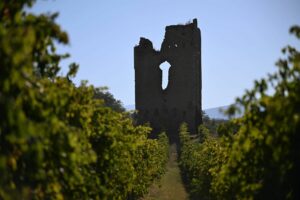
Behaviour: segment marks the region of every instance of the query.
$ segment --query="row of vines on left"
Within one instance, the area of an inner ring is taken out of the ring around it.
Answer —
[[[57,14],[37,15],[31,14],[25,11],[35,2],[31,0],[23,0],[19,1],[0,1],[0,176],[0,199],[8,200],[13,199],[136,199],[146,193],[149,186],[163,174],[168,154],[168,137],[162,133],[158,139],[148,139],[149,127],[139,126],[134,126],[128,114],[114,111],[104,105],[102,99],[94,99],[96,89],[84,82],[79,86],[75,86],[71,80],[75,75],[78,68],[77,64],[71,64],[68,72],[65,76],[59,75],[61,60],[69,56],[65,54],[57,54],[56,49],[57,43],[68,44],[68,35],[54,22]]]

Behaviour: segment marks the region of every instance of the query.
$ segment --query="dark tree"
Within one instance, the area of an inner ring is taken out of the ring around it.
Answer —
[[[126,110],[123,106],[121,101],[114,98],[114,97],[108,90],[108,88],[104,87],[97,87],[99,88],[95,88],[94,93],[94,98],[97,99],[102,99],[104,101],[104,105],[111,108],[113,110],[117,112],[125,112]]]

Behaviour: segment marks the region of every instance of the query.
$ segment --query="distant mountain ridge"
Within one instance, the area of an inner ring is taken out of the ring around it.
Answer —
[[[135,110],[135,104],[130,104],[132,105],[126,105],[124,106],[127,111],[134,110]]]
[[[210,117],[208,118],[215,119],[228,119],[228,115],[227,117],[222,111],[223,109],[223,111],[229,108],[229,106],[219,106],[221,107],[217,107],[206,109],[203,111]],[[135,105],[133,104],[131,105],[126,105],[125,108],[127,111],[133,110],[135,109]]]
[[[217,107],[206,109],[203,111],[210,117],[208,118],[215,119],[229,119],[228,116],[225,115],[224,112],[226,110],[230,107],[228,106],[219,106],[221,107]]]

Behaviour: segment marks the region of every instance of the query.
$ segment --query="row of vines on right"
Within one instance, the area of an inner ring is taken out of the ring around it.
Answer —
[[[245,95],[237,99],[235,106],[229,107],[228,114],[236,113],[239,109],[243,111],[243,116],[220,124],[217,128],[217,134],[212,134],[206,126],[201,124],[197,135],[193,137],[189,134],[186,124],[182,124],[180,130],[180,165],[183,177],[186,183],[192,199],[300,199],[300,192],[299,188],[300,182],[300,88],[300,53],[295,48],[288,46],[282,49],[284,57],[277,62],[277,71],[260,80],[255,81],[254,89],[245,91]],[[294,26],[289,31],[300,39],[300,26]]]

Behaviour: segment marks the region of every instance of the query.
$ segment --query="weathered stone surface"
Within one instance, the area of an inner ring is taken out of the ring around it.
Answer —
[[[185,25],[175,25],[167,26],[165,30],[165,36],[160,51],[154,49],[151,41],[145,38],[140,38],[139,45],[135,46],[134,51],[135,83],[135,104],[138,111],[138,123],[141,124],[149,122],[155,133],[165,130],[169,136],[171,141],[178,141],[178,131],[179,125],[183,122],[188,123],[191,132],[195,133],[199,124],[201,123],[201,90],[202,86],[201,79],[201,43],[200,30],[197,26],[197,21],[195,18],[193,22]],[[160,64],[166,61],[172,66],[169,69],[169,80],[166,88],[162,90],[162,71],[160,68]]]

